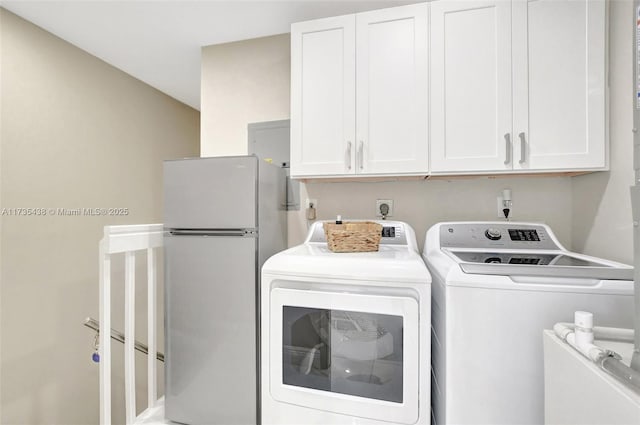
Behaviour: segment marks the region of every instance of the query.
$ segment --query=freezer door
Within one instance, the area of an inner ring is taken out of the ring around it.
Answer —
[[[258,158],[251,156],[241,156],[237,157],[221,157],[164,161],[164,223],[166,228],[191,229],[220,229],[229,228],[240,229],[257,227],[257,188]]]
[[[165,237],[166,281],[165,285],[166,391],[166,418],[172,421],[189,424],[243,424],[256,423],[257,401],[256,298],[256,239],[252,237],[232,236],[169,236]]]

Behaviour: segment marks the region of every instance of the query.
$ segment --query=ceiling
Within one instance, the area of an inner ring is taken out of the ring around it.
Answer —
[[[200,65],[201,47],[211,45],[290,32],[290,23],[406,4],[417,2],[396,0],[378,1],[306,1],[217,1],[211,0],[189,1],[151,1],[147,0],[109,1],[62,1],[0,0],[0,6],[67,41],[193,108],[200,109]]]

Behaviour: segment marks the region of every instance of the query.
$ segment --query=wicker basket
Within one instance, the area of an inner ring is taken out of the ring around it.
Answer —
[[[337,224],[330,222],[325,222],[323,225],[328,247],[331,251],[343,253],[346,252],[371,252],[378,251],[379,243],[381,238],[382,226],[374,222],[345,222],[342,224]]]

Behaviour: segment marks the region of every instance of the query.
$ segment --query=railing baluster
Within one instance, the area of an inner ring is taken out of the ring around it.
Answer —
[[[136,415],[135,378],[135,353],[134,349],[135,333],[135,252],[127,251],[125,254],[125,348],[125,396],[126,424],[132,424],[135,420]],[[105,325],[105,329],[108,329]]]
[[[108,331],[99,333],[99,351],[100,361],[99,365],[100,383],[100,425],[111,425],[111,348],[109,335]],[[111,306],[110,275],[110,270],[111,266],[110,255],[106,253],[106,247],[109,241],[105,238],[100,244],[99,251],[99,313],[100,321],[104,327],[103,329],[110,329],[111,325],[110,310]]]
[[[156,403],[157,397],[156,359],[157,353],[156,328],[156,282],[157,278],[156,273],[156,256],[153,248],[147,248],[147,266],[148,288],[148,307],[147,305],[148,315],[147,323],[148,331],[148,355],[147,359],[148,375],[148,406],[151,407]]]

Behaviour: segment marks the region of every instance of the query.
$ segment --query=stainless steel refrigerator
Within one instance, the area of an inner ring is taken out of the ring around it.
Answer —
[[[164,161],[165,290],[165,414],[167,419],[185,424],[251,424],[259,422],[259,320],[259,280],[261,266],[269,256],[286,248],[287,239],[284,192],[285,184],[283,169],[252,156],[239,156]]]

